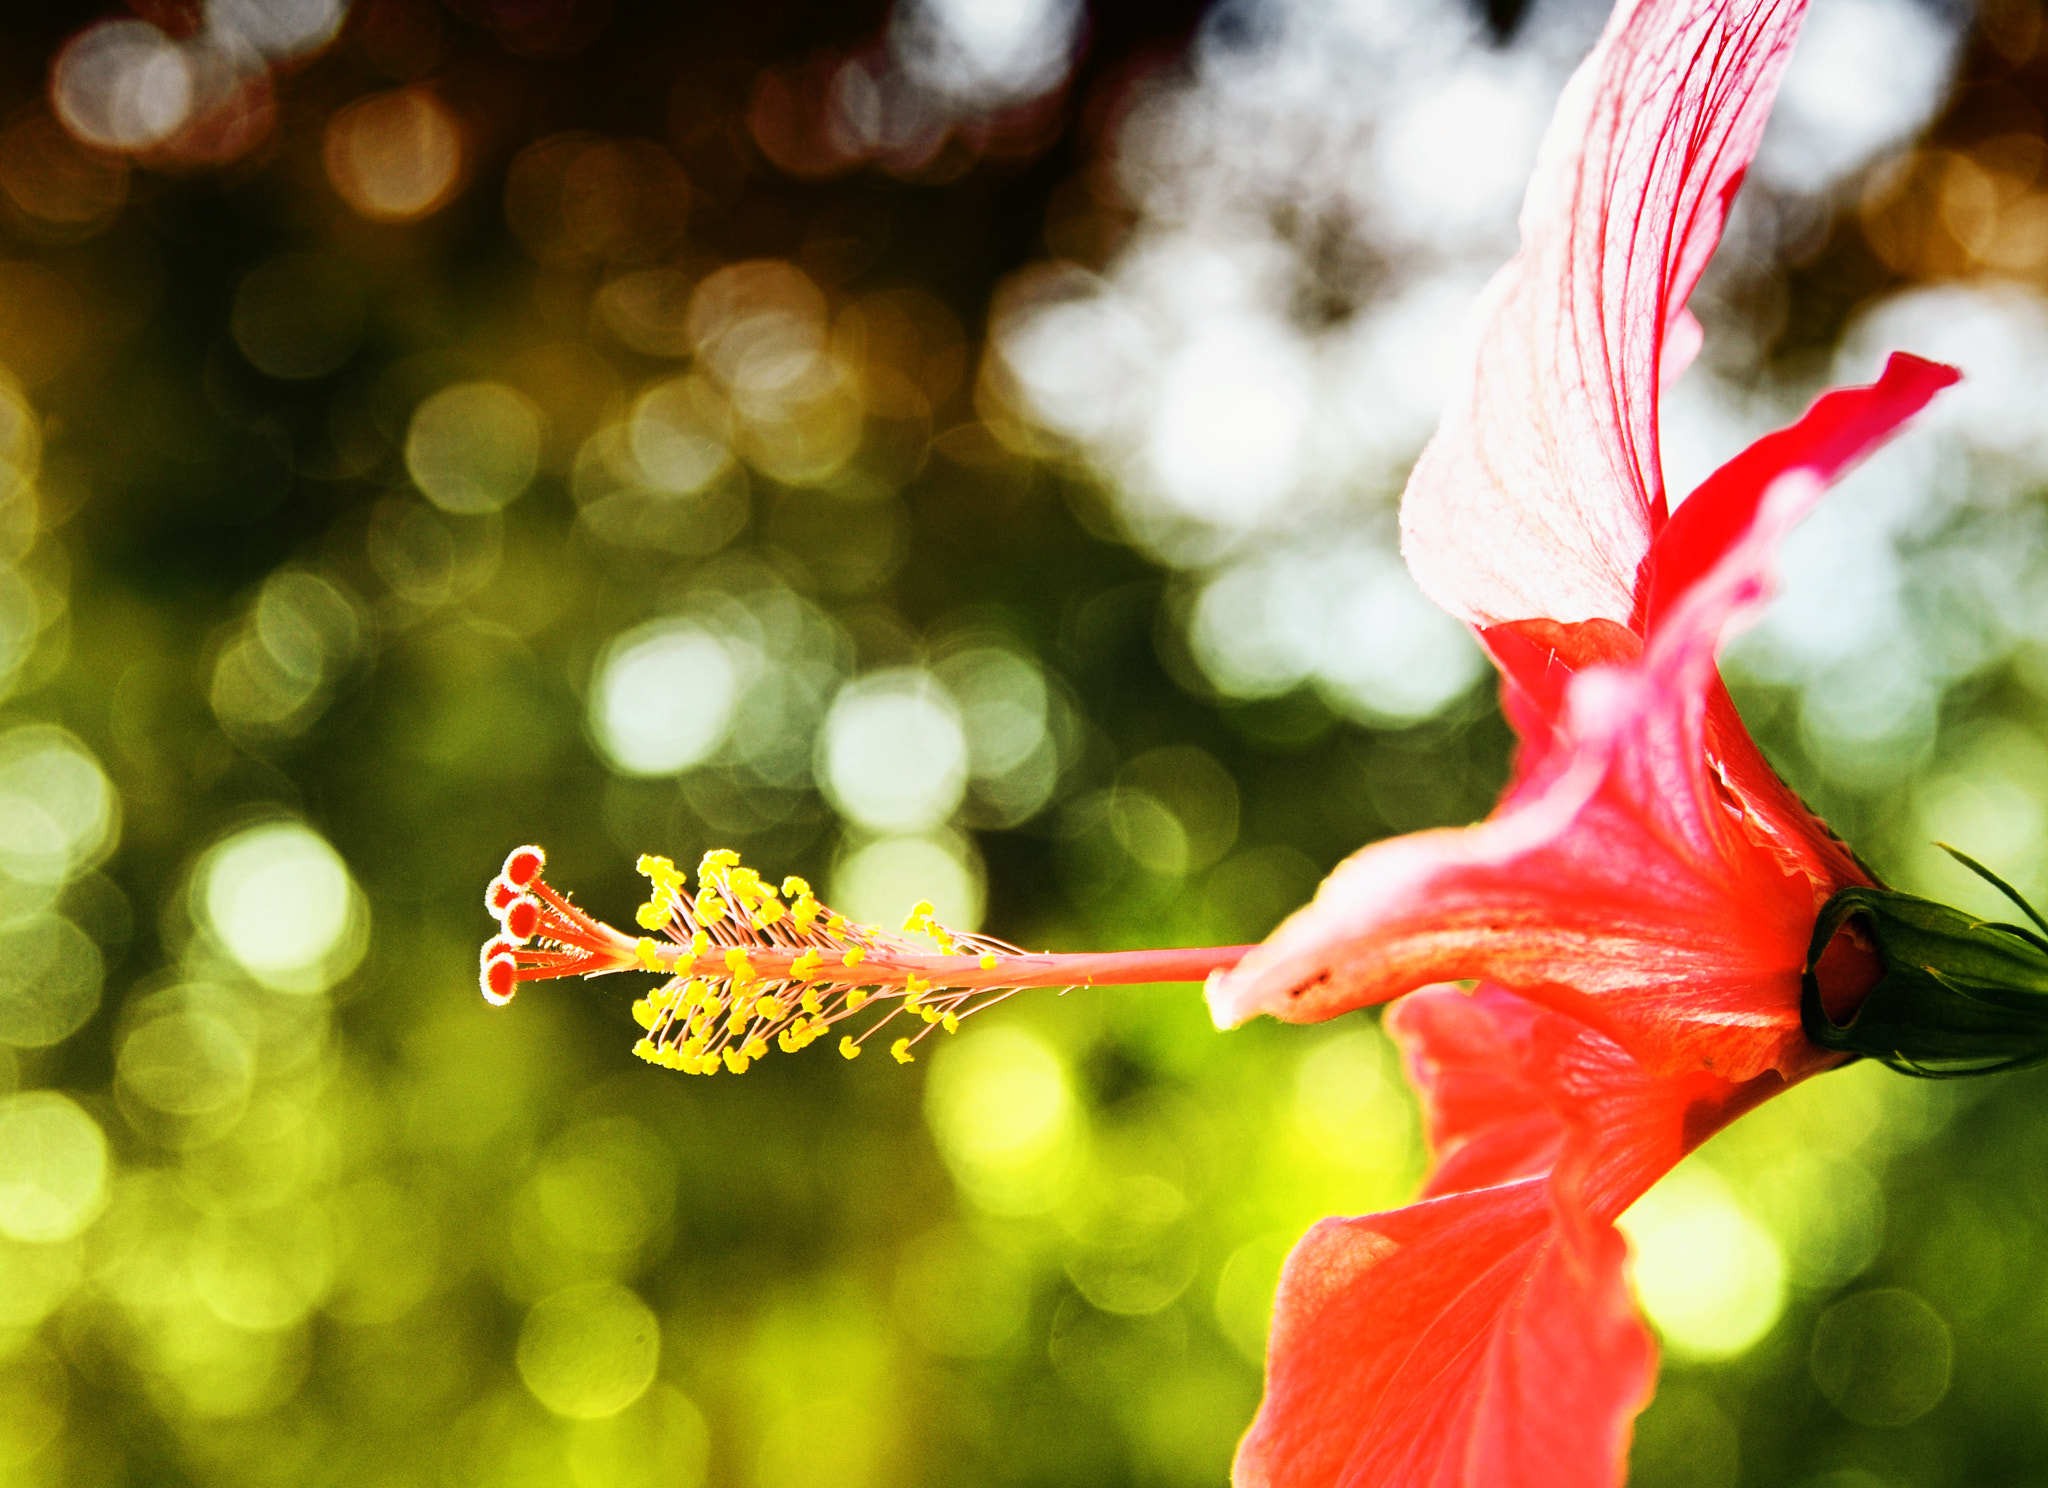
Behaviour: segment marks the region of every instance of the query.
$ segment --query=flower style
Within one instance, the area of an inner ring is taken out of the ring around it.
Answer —
[[[1402,508],[1405,557],[1427,593],[1472,626],[1501,672],[1503,704],[1522,741],[1510,787],[1486,822],[1373,844],[1337,868],[1305,908],[1208,990],[1219,1025],[1263,1013],[1308,1022],[1409,994],[1387,1017],[1427,1105],[1435,1166],[1420,1202],[1396,1213],[1321,1222],[1290,1256],[1279,1289],[1263,1408],[1237,1454],[1237,1484],[1591,1488],[1621,1480],[1632,1420],[1650,1395],[1656,1351],[1628,1296],[1617,1216],[1683,1155],[1750,1106],[1840,1060],[1801,1031],[1801,982],[1819,910],[1840,890],[1874,887],[1868,873],[1776,777],[1742,726],[1713,663],[1717,643],[1765,600],[1777,545],[1828,484],[1958,377],[1952,369],[1899,354],[1873,385],[1828,393],[1798,422],[1745,450],[1667,513],[1658,453],[1657,400],[1701,340],[1684,304],[1715,245],[1797,31],[1801,0],[1621,0],[1599,44],[1565,89],[1523,210],[1523,249],[1490,286],[1468,378],[1411,477]],[[1849,1013],[1880,972],[1868,943],[1849,933],[1829,942],[1814,975],[1829,1015]],[[1423,986],[1450,979],[1478,981],[1476,994]]]

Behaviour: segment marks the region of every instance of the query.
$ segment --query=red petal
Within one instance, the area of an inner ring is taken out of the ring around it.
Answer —
[[[1643,570],[1647,627],[1652,629],[1752,525],[1760,502],[1773,482],[1792,469],[1810,470],[1822,483],[1832,482],[1921,410],[1938,392],[1961,379],[1957,369],[1900,352],[1889,359],[1877,384],[1836,390],[1823,395],[1796,424],[1762,438],[1710,476],[1677,510],[1656,540]]]
[[[1470,998],[1439,988],[1401,1002],[1388,1016],[1419,1077],[1440,1162],[1424,1202],[1390,1214],[1318,1224],[1290,1257],[1276,1301],[1265,1401],[1235,1464],[1237,1488],[1608,1488],[1621,1480],[1631,1421],[1650,1393],[1655,1351],[1628,1298],[1614,1218],[1699,1140],[1783,1085],[1772,1076],[1743,1087],[1704,1075],[1660,1080],[1595,1031],[1487,988]]]
[[[1452,988],[1430,988],[1400,999],[1386,1012],[1385,1027],[1404,1051],[1411,1081],[1423,1096],[1433,1168],[1423,1190],[1424,1198],[1510,1183],[1548,1173],[1555,1164],[1567,1127],[1528,1070],[1535,1022],[1544,1015],[1536,1005],[1484,986],[1470,997]]]
[[[1610,1224],[1600,1226],[1589,1246],[1569,1251],[1553,1218],[1543,1179],[1431,1200],[1391,1214],[1319,1223],[1290,1256],[1277,1296],[1265,1401],[1238,1453],[1232,1479],[1237,1488],[1590,1488],[1620,1482],[1632,1418],[1649,1397],[1655,1348],[1631,1306],[1622,1277],[1623,1243]]]
[[[1519,782],[1537,775],[1557,738],[1570,679],[1592,665],[1634,663],[1640,656],[1643,642],[1633,630],[1611,621],[1596,619],[1568,624],[1545,620],[1526,620],[1480,630],[1478,634],[1501,674],[1501,707],[1522,742],[1513,776]]]
[[[1815,1054],[1798,1031],[1799,974],[1817,906],[1846,883],[1867,881],[1850,856],[1770,776],[1722,694],[1711,654],[1723,631],[1761,606],[1776,545],[1818,494],[1818,483],[1802,475],[1776,483],[1739,541],[1668,612],[1638,665],[1592,667],[1570,679],[1557,742],[1490,820],[1468,829],[1425,833],[1370,846],[1336,869],[1310,904],[1209,990],[1218,1022],[1234,1023],[1262,1010],[1295,1021],[1318,1020],[1444,979],[1483,978],[1605,1030],[1656,1070],[1706,1069],[1740,1080],[1772,1068],[1789,1077],[1809,1069]]]
[[[1403,502],[1404,552],[1421,587],[1447,609],[1481,627],[1528,619],[1631,621],[1639,566],[1665,516],[1657,428],[1659,383],[1668,335],[1719,237],[1726,211],[1757,143],[1803,9],[1802,0],[1761,0],[1748,4],[1623,0],[1598,46],[1565,88],[1522,214],[1522,249],[1489,288],[1471,376],[1413,473]]]

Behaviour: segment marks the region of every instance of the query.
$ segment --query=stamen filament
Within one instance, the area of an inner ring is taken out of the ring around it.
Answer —
[[[990,938],[952,931],[937,921],[929,904],[919,904],[904,927],[927,937],[931,946],[843,917],[822,905],[801,878],[785,879],[780,893],[726,850],[705,854],[696,893],[669,860],[644,856],[638,865],[653,889],[635,919],[651,936],[631,937],[584,913],[540,878],[544,856],[537,847],[516,849],[485,898],[504,931],[482,948],[481,986],[488,1001],[509,1002],[519,982],[637,970],[665,976],[664,984],[634,1004],[634,1016],[646,1033],[634,1051],[654,1063],[695,1073],[742,1072],[772,1045],[793,1053],[875,1004],[869,1026],[838,1038],[839,1053],[853,1060],[868,1039],[902,1017],[922,1025],[892,1040],[891,1054],[902,1063],[933,1029],[955,1032],[962,1020],[1025,989],[1200,980],[1235,965],[1252,947],[1141,950],[1105,953],[1031,953]]]

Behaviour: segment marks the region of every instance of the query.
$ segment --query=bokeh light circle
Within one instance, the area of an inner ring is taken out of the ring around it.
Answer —
[[[323,837],[298,823],[278,822],[244,829],[210,851],[196,879],[203,918],[230,956],[255,980],[281,991],[310,992],[324,990],[352,970],[362,953],[367,913],[345,863]]]
[[[534,1304],[521,1329],[516,1355],[517,1370],[535,1398],[552,1412],[575,1420],[614,1416],[638,1400],[653,1381],[660,1350],[660,1329],[654,1314],[634,1293],[614,1283],[600,1282],[570,1287]]]
[[[184,51],[157,27],[141,20],[107,20],[86,29],[71,40],[55,62],[51,87],[52,101],[60,119],[80,140],[114,150],[141,150],[170,138],[186,121],[195,96],[195,79]]]
[[[338,112],[327,128],[324,158],[329,181],[348,204],[361,215],[378,221],[399,222],[426,216],[450,200],[461,182],[464,159],[463,135],[459,123],[440,100],[423,88],[407,88],[362,99]]]
[[[731,722],[741,680],[731,652],[721,640],[688,621],[659,621],[617,637],[600,659],[590,696],[589,719],[592,735],[615,769],[632,775],[662,775],[676,772],[703,761],[724,740]]]
[[[638,470],[653,489],[676,493],[696,492],[705,488],[732,464],[730,414],[714,388],[702,376],[686,375],[655,384],[636,401],[629,426],[629,442]]]
[[[835,806],[852,822],[878,832],[916,833],[942,823],[960,803],[967,781],[968,743],[957,707],[930,674],[914,668],[895,668],[871,674],[845,686],[833,700],[820,743],[821,779]]]
[[[240,1105],[246,1098],[255,1072],[255,1051],[245,1033],[211,1010],[195,1006],[166,1012],[137,1023],[122,1039],[116,1070],[122,1087],[152,1108],[177,1117],[203,1116]]]
[[[969,841],[944,833],[933,835],[883,837],[862,843],[845,854],[835,867],[831,883],[831,902],[856,922],[895,927],[920,900],[932,903],[938,921],[960,932],[979,929],[986,906],[985,870]]]
[[[1896,1427],[1917,1419],[1936,1406],[1949,1389],[1953,1349],[1948,1325],[1932,1307],[1914,1293],[1897,1288],[1881,1288],[1844,1299],[1829,1307],[1815,1326],[1810,1357],[1812,1375],[1822,1394],[1846,1417],[1862,1425]]]
[[[100,763],[69,733],[48,725],[29,725],[0,736],[0,869],[13,878],[39,884],[61,883],[96,862],[112,846],[118,832],[118,801]]]
[[[935,1049],[925,1103],[926,1120],[957,1182],[981,1208],[996,1214],[1025,1215],[1045,1212],[1058,1198],[1072,1175],[1079,1125],[1074,1094],[1065,1066],[1056,1053],[1033,1034],[1013,1025],[1000,1024],[971,1030]]]
[[[1761,1340],[1781,1316],[1787,1299],[1783,1256],[1774,1238],[1744,1208],[1723,1179],[1701,1164],[1693,1164],[1673,1172],[1624,1214],[1619,1224],[1634,1246],[1634,1278],[1642,1306],[1674,1354],[1710,1361],[1737,1357]]]
[[[0,1100],[0,1234],[31,1243],[61,1241],[78,1234],[96,1216],[104,1200],[108,1174],[108,1155],[104,1135],[94,1119],[69,1098],[52,1091],[34,1091]]]
[[[232,34],[269,57],[281,59],[301,55],[322,47],[336,35],[347,12],[346,0],[206,0],[206,20],[213,30]]]
[[[62,1041],[82,1027],[99,1007],[104,966],[98,945],[71,921],[57,915],[41,915],[0,931],[0,1043],[18,1047],[45,1047]]]
[[[539,413],[523,395],[501,383],[472,381],[445,388],[423,401],[414,412],[405,443],[405,464],[415,483],[439,508],[458,515],[499,511],[524,491],[537,471],[542,430]]]

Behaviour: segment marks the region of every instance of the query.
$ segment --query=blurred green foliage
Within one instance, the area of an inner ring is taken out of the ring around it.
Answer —
[[[872,33],[880,13],[630,9],[543,46],[490,7],[377,2],[322,55],[276,72],[274,119],[243,154],[124,157],[71,144],[36,99],[72,17],[48,16],[0,42],[14,112],[0,128],[7,495],[0,622],[10,675],[0,766],[0,1481],[33,1484],[1065,1485],[1218,1483],[1257,1403],[1265,1318],[1281,1256],[1309,1222],[1404,1202],[1424,1161],[1412,1101],[1374,1019],[1216,1034],[1191,987],[1019,998],[905,1069],[814,1052],[706,1083],[640,1064],[624,984],[544,984],[493,1011],[475,993],[482,885],[514,843],[545,843],[552,879],[619,923],[640,897],[634,855],[725,847],[893,913],[934,892],[1018,944],[1097,948],[1257,939],[1361,842],[1485,812],[1511,743],[1484,686],[1422,725],[1376,730],[1340,716],[1314,691],[1232,702],[1191,681],[1168,574],[1116,540],[1089,477],[1005,433],[977,375],[988,297],[1019,263],[1117,237],[1113,201],[1080,226],[1065,188],[1089,163],[1088,91],[1185,30],[1191,11],[1105,17],[1071,107],[1031,152],[892,178],[792,179],[748,133],[760,71]],[[2042,1074],[1934,1089],[1862,1067],[1806,1086],[1730,1130],[1631,1220],[1671,1359],[1635,1448],[1643,1485],[2021,1483],[2046,1452]],[[2042,657],[2025,648],[1954,684],[1926,755],[1864,777],[1809,752],[1793,688],[1736,680],[1772,756],[1881,871],[1952,896],[1916,844],[1939,801],[2044,800]],[[953,798],[905,827],[836,776],[815,741],[848,678],[935,676],[965,749]],[[1897,282],[1848,222],[1797,274],[1786,357],[1824,346],[1859,299]],[[638,637],[679,643],[610,709],[604,669]]]

